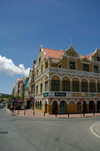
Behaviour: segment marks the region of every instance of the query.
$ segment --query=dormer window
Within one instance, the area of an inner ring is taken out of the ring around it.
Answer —
[[[98,58],[97,56],[97,61],[99,61],[100,63],[100,55]]]
[[[69,68],[71,69],[75,69],[75,62],[71,61],[69,63]]]
[[[83,71],[89,71],[89,64],[85,64],[84,62],[83,67]]]
[[[61,64],[59,64],[58,67],[61,68]]]
[[[96,65],[94,65],[94,72],[99,73],[99,67]]]

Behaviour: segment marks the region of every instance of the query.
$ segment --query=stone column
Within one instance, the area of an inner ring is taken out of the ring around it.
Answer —
[[[62,80],[60,80],[60,90],[61,92],[63,88],[62,85]]]
[[[57,107],[57,113],[60,113],[60,104],[58,104]]]
[[[70,81],[70,92],[72,92],[72,81]]]
[[[87,108],[87,113],[89,113],[89,103],[88,101]]]
[[[95,103],[95,112],[97,112],[97,103]]]
[[[48,91],[51,91],[51,80],[49,78],[48,83]]]

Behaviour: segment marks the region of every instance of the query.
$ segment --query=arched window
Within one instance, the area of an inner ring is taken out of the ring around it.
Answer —
[[[96,83],[90,83],[90,92],[96,92]]]
[[[56,75],[55,74],[52,78],[51,83],[51,91],[60,91],[60,78]]]
[[[63,80],[62,85],[63,91],[70,91],[70,81]]]
[[[100,92],[100,83],[97,83],[97,92]]]
[[[72,84],[72,91],[75,92],[79,92],[79,81],[73,81]]]
[[[86,82],[82,82],[81,85],[81,91],[84,92],[88,92],[88,83]]]

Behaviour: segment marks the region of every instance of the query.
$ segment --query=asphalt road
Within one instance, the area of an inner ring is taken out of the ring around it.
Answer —
[[[92,134],[90,130],[90,126],[96,122],[100,122],[100,117],[77,118],[61,119],[49,119],[39,118],[19,117],[13,116],[9,114],[6,110],[7,109],[0,109],[0,151],[95,151],[100,151],[100,139],[96,137]]]

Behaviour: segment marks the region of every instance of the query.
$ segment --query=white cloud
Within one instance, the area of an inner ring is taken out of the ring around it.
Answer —
[[[4,56],[1,56],[0,54],[0,72],[4,72],[6,74],[11,76],[19,74],[26,76],[30,75],[29,74],[30,68],[25,69],[24,65],[23,64],[19,64],[19,66],[16,66],[11,59],[9,59]]]

